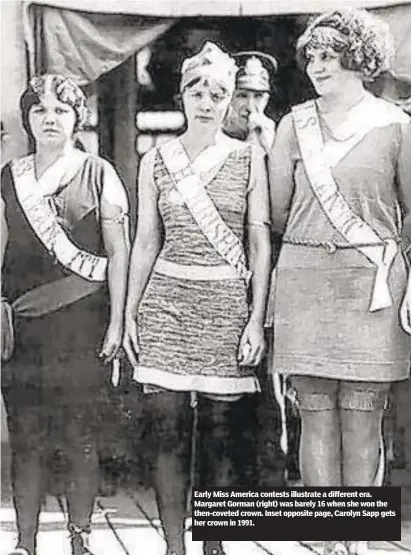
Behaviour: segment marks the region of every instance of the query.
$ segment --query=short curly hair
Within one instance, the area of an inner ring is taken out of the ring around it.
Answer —
[[[20,98],[20,107],[23,127],[29,136],[31,136],[29,120],[29,113],[32,106],[41,103],[41,98],[45,92],[47,84],[54,93],[59,101],[67,104],[74,110],[76,118],[74,129],[75,132],[82,128],[87,120],[88,112],[85,95],[78,85],[68,78],[62,75],[56,74],[46,74],[33,77],[30,81],[28,86]]]
[[[313,19],[308,25],[305,31],[297,41],[297,59],[304,67],[307,62],[307,50],[311,48],[328,48],[340,54],[340,63],[343,68],[361,73],[364,79],[372,80],[380,74],[390,69],[394,55],[394,41],[388,24],[378,17],[364,10],[356,9],[349,9],[345,10],[337,10],[323,14]],[[336,34],[326,35],[320,31],[325,28],[336,30]]]

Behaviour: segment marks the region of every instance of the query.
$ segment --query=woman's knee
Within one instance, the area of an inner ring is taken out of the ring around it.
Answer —
[[[309,414],[327,411],[331,411],[337,408],[338,382],[337,380],[311,376],[292,376],[290,392],[292,397],[302,416],[314,418],[316,414]]]
[[[354,382],[342,382],[339,394],[339,399],[340,417],[343,436],[346,444],[352,442],[360,444],[365,448],[371,440],[374,444],[381,435],[381,426],[383,414],[387,404],[390,387],[390,383]]]

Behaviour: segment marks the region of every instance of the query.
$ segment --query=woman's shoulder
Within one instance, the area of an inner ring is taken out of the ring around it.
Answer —
[[[139,166],[140,177],[143,173],[143,175],[151,178],[152,174],[159,169],[159,162],[161,158],[159,154],[159,146],[153,146],[146,152],[142,156],[140,160]],[[160,148],[167,148],[171,147],[172,139],[162,144]]]
[[[381,98],[370,95],[368,99],[368,106],[364,107],[364,112],[365,118],[368,114],[370,120],[371,116],[373,123],[372,134],[370,140],[376,141],[381,145],[394,145],[397,153],[405,139],[408,145],[411,134],[411,119],[409,115],[399,107],[392,102]]]
[[[372,95],[369,95],[368,102],[371,108],[374,108],[377,116],[380,118],[385,118],[389,124],[391,122],[406,125],[411,123],[411,118],[406,112],[391,101]]]
[[[224,133],[223,136],[223,140],[227,148],[230,152],[241,152],[251,151],[250,144],[245,141],[237,139],[233,137],[229,136]]]
[[[103,169],[108,168],[114,168],[114,164],[110,161],[98,155],[93,153],[85,152],[78,150],[76,150],[76,155],[83,159],[83,163],[98,167]]]
[[[20,157],[12,159],[3,165],[1,169],[1,182],[2,192],[5,189],[10,188],[14,182],[14,177],[18,177],[22,175],[28,169],[32,167],[33,161],[33,157],[31,154]]]
[[[92,153],[80,152],[80,156],[83,155],[83,167],[87,167],[91,169],[92,173],[96,175],[100,175],[104,178],[115,178],[119,179],[118,173],[114,163],[111,161],[98,155]]]
[[[294,107],[302,106],[302,104],[298,104],[300,105],[295,105],[292,109],[283,115],[280,120],[277,127],[277,134],[279,133],[286,136],[292,136],[295,134],[294,127],[294,122],[293,111],[292,111]]]
[[[284,155],[291,156],[297,156],[299,151],[297,137],[295,129],[294,119],[292,111],[290,111],[283,115],[278,124],[273,148],[277,150],[284,151]]]
[[[16,176],[20,176],[32,168],[34,164],[34,153],[30,153],[23,156],[18,157],[14,158],[7,163],[4,167],[5,170],[10,173],[11,176],[15,175]]]

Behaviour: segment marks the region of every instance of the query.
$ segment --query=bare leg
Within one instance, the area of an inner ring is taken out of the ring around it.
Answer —
[[[301,471],[304,485],[308,487],[332,486],[339,487],[341,483],[341,438],[339,414],[336,409],[312,411],[305,410],[301,410],[302,420],[301,443],[300,451]]]
[[[341,409],[342,442],[343,450],[343,486],[370,486],[374,485],[374,480],[379,460],[379,447],[381,431],[383,410],[371,411],[364,411]]]
[[[302,422],[300,455],[301,467],[301,473],[304,485],[314,487],[341,486],[341,436],[339,416],[337,409],[313,411],[301,410]],[[324,546],[324,555],[346,555],[346,549],[343,542],[335,541],[325,541]]]
[[[378,394],[371,392],[356,384],[357,390],[349,391],[343,390],[342,405],[340,412],[342,432],[343,472],[343,486],[375,486],[380,456],[379,450],[382,431],[382,420],[385,391],[388,391],[389,384],[381,384],[378,389]],[[347,541],[346,543],[350,554],[359,555],[367,551],[367,542]]]

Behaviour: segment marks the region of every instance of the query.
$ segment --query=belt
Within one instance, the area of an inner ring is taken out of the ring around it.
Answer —
[[[213,281],[222,280],[237,280],[241,279],[238,275],[237,271],[231,266],[227,264],[223,265],[213,266],[185,265],[178,264],[161,258],[158,258],[154,268],[154,272],[166,276],[180,279],[193,280]]]
[[[283,239],[283,243],[292,245],[309,247],[316,248],[323,248],[331,254],[341,249],[355,249],[367,247],[371,247],[379,245],[384,245],[384,240],[380,243],[358,243],[354,244],[329,241],[319,241],[308,239],[303,239],[292,237],[287,237]],[[401,242],[400,240],[396,240],[397,244]]]

